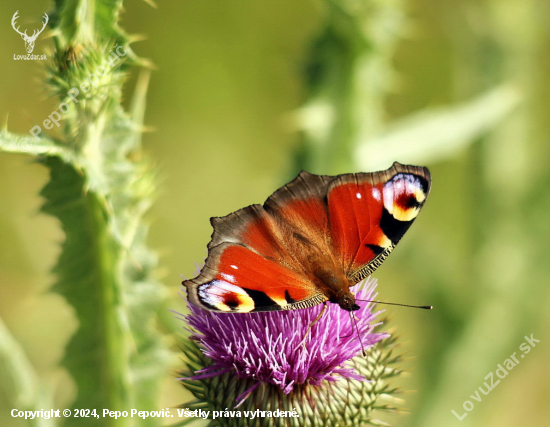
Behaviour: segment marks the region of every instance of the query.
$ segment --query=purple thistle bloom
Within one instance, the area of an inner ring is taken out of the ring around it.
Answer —
[[[192,338],[200,343],[204,354],[213,361],[211,365],[198,371],[189,379],[198,380],[232,372],[239,378],[253,379],[257,382],[236,399],[241,402],[262,382],[272,384],[280,388],[285,394],[289,394],[295,386],[301,384],[320,385],[323,380],[335,381],[339,378],[366,380],[352,367],[345,363],[362,352],[362,346],[366,349],[389,335],[371,332],[377,324],[373,323],[378,313],[372,313],[373,304],[359,301],[361,308],[353,313],[357,320],[352,320],[349,312],[342,309],[337,305],[329,303],[321,318],[307,331],[322,309],[322,304],[306,309],[243,314],[211,312],[188,304],[192,314],[184,317],[194,330]],[[375,298],[376,279],[369,279],[352,288],[359,300],[371,300]]]

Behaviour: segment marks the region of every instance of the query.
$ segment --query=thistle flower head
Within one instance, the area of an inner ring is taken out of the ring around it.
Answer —
[[[372,346],[390,335],[373,331],[377,314],[372,312],[372,303],[359,302],[360,309],[351,314],[335,304],[329,304],[319,320],[313,323],[323,309],[322,305],[300,310],[241,314],[210,312],[189,304],[191,314],[184,318],[192,329],[192,339],[184,350],[188,358],[188,371],[182,381],[204,405],[200,408],[223,408],[243,405],[243,409],[265,409],[270,402],[275,405],[272,410],[281,409],[291,410],[298,406],[297,412],[314,411],[317,419],[320,412],[329,410],[326,414],[329,418],[349,406],[350,399],[349,392],[354,390],[363,405],[372,398],[373,384],[368,381],[377,380],[385,371],[378,372],[373,379],[373,370],[378,366],[361,355],[362,348],[368,349],[372,357]],[[354,287],[357,299],[373,300],[376,281],[372,279]],[[335,404],[335,396],[329,399],[333,405],[323,406],[315,403],[323,392],[331,394],[338,389],[348,393],[345,403]],[[365,415],[368,411],[358,405],[357,409]],[[385,373],[396,373],[394,368]],[[228,420],[228,425],[249,425],[245,424],[232,424]],[[369,389],[371,396],[365,395]]]

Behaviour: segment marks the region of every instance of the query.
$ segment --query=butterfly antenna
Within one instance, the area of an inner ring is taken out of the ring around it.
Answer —
[[[433,309],[433,306],[423,306],[411,305],[396,303],[377,301],[379,300],[368,300],[356,299],[356,301],[370,302],[380,304],[392,305],[397,306],[401,306],[413,308],[425,309],[429,310]]]
[[[353,315],[351,311],[349,312],[350,316],[350,320],[352,324],[353,325],[354,325],[358,338],[360,342],[363,357],[366,357],[366,352],[363,344],[362,339],[359,333],[359,330],[357,324],[357,320],[355,316]]]

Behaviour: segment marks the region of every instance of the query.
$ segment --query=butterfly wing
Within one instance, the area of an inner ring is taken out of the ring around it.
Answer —
[[[305,276],[293,269],[293,262],[284,261],[290,257],[283,242],[279,223],[259,205],[252,205],[221,218],[212,218],[211,222],[214,228],[212,239],[208,246],[209,253],[205,265],[197,278],[182,282],[187,287],[190,303],[212,311],[229,312],[242,312],[284,310],[303,308],[319,304],[327,299]]]
[[[330,176],[316,175],[302,171],[295,179],[272,194],[266,201],[264,205],[266,211],[281,224],[286,235],[282,236],[288,247],[290,242],[302,242],[309,246],[313,246],[325,252],[332,252],[332,243],[330,233],[330,227],[326,199],[327,186],[334,177]],[[290,252],[300,252],[290,244]]]
[[[205,265],[197,278],[183,282],[188,291],[189,300],[194,304],[213,311],[234,312],[268,311],[302,308],[318,304],[329,299],[319,280],[335,278],[325,272],[335,265],[352,281],[356,282],[371,274],[389,254],[415,219],[429,192],[430,176],[427,169],[395,163],[389,170],[379,172],[326,176],[301,172],[296,179],[273,193],[263,205],[252,205],[221,218],[211,218],[214,231],[208,247],[209,252]]]
[[[356,282],[372,274],[389,254],[416,218],[430,191],[431,180],[429,172],[426,168],[395,163],[392,167],[386,171],[340,175],[330,182],[327,191],[327,199],[331,231],[335,252],[340,255],[342,265],[349,279]]]
[[[431,180],[429,172],[426,168],[400,164],[396,162],[386,171],[329,176],[315,175],[302,171],[296,179],[275,192],[265,203],[265,210],[285,222],[285,228],[293,229],[293,236],[317,248],[332,258],[338,258],[342,268],[350,279],[357,282],[371,274],[390,253],[417,216],[429,193]]]

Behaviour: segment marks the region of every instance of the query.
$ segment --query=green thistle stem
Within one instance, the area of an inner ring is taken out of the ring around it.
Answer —
[[[158,391],[170,359],[161,334],[153,325],[158,310],[165,296],[162,286],[152,276],[157,260],[145,245],[147,227],[143,222],[143,216],[149,206],[154,187],[152,173],[140,154],[147,76],[139,79],[130,115],[122,109],[122,86],[130,64],[145,64],[128,47],[130,39],[118,26],[118,15],[122,6],[122,1],[102,2],[90,0],[59,0],[50,16],[56,50],[50,56],[47,80],[51,90],[67,108],[61,108],[62,138],[47,137],[45,128],[39,138],[24,146],[20,142],[25,136],[12,135],[5,129],[0,132],[0,151],[32,154],[50,170],[50,180],[40,194],[46,199],[41,211],[57,217],[66,236],[55,271],[57,281],[53,290],[64,296],[75,311],[79,327],[67,346],[63,363],[76,382],[78,392],[73,408],[95,410],[102,416],[103,409],[128,412],[132,408],[147,411],[158,409]],[[102,418],[101,425],[121,427],[130,425],[154,426],[158,419]],[[65,419],[65,426],[97,426],[96,417],[71,418]],[[113,59],[112,51],[117,45],[123,58]],[[94,83],[83,88],[92,79]]]

